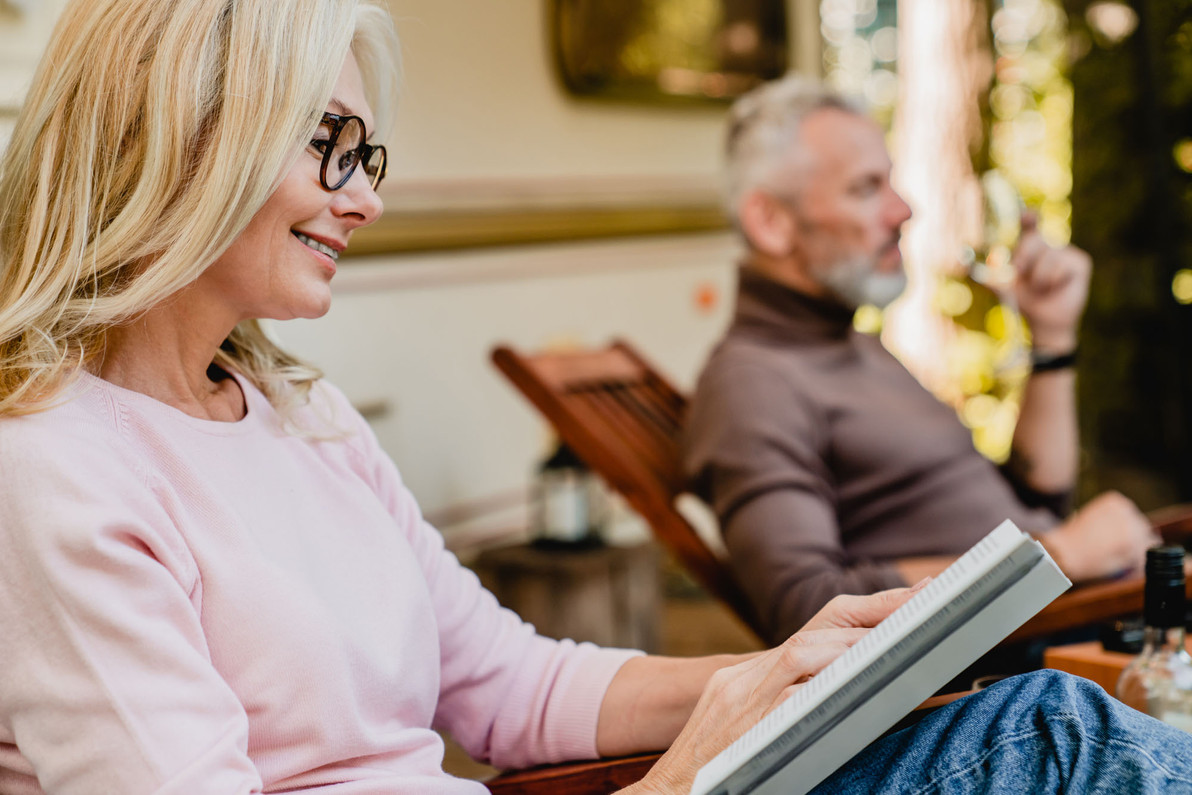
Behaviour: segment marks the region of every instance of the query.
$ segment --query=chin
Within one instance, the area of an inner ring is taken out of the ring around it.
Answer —
[[[900,270],[889,274],[874,274],[864,281],[861,291],[861,301],[884,309],[901,295],[905,291],[907,280],[905,273]]]
[[[312,320],[320,318],[327,314],[331,307],[331,301],[329,295],[326,300],[318,303],[317,306],[312,306],[297,317],[304,319]]]
[[[311,320],[321,318],[330,310],[332,302],[330,289],[328,287],[321,291],[312,290],[301,296],[292,296],[290,300],[286,301],[284,307],[275,306],[272,311],[260,314],[259,317],[280,321],[284,320],[301,319]]]

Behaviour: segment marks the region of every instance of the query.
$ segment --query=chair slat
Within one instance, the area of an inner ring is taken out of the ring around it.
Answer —
[[[646,463],[649,469],[664,483],[668,467],[668,452],[673,455],[675,451],[662,450],[650,436],[648,427],[637,417],[627,412],[624,404],[615,393],[607,390],[589,390],[577,396],[606,429],[607,444],[621,444],[627,453]]]

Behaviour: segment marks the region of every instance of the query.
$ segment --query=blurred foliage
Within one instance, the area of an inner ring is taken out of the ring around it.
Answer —
[[[996,462],[1007,460],[1029,367],[1029,334],[1007,290],[1012,279],[1009,258],[1019,235],[1021,214],[1025,209],[1037,214],[1041,231],[1055,244],[1068,242],[1070,228],[1072,88],[1066,76],[1066,17],[1057,0],[991,0],[987,7],[994,78],[981,103],[986,134],[974,154],[974,171],[981,176],[983,207],[982,237],[960,256],[967,268],[958,274],[942,274],[936,296],[936,308],[957,323],[957,334],[945,354],[960,394],[959,417],[972,429],[976,448]],[[971,293],[970,302],[960,299]]]
[[[1041,231],[1054,243],[1067,243],[1070,237],[1073,91],[1067,76],[1067,18],[1057,0],[1002,0],[996,4],[991,19],[996,77],[989,93],[989,167],[996,169],[1017,189],[1027,207],[1038,213]]]
[[[891,122],[898,95],[897,61],[898,43],[896,0],[820,0],[821,33],[824,47],[823,57],[825,81],[834,88],[848,95],[864,97],[876,119],[888,127]]]
[[[1189,424],[1192,395],[1188,350],[1192,337],[1192,309],[1178,298],[1188,286],[1184,273],[1192,259],[1192,186],[1188,141],[1192,138],[1192,0],[1134,0],[1133,4],[1064,0],[1070,19],[1069,47],[1075,99],[1072,240],[1093,254],[1096,265],[1082,336],[1083,362],[1080,371],[1080,406],[1089,473],[1084,485],[1091,491],[1129,483],[1139,484],[1133,496],[1145,506],[1192,499],[1192,436]]]

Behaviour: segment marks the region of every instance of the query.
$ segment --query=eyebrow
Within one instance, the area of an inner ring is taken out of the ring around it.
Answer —
[[[328,100],[328,106],[330,110],[338,115],[355,115],[363,119],[364,118],[354,111],[338,98],[333,97]],[[373,130],[368,126],[366,121],[366,128],[367,140],[371,140],[373,136]]]
[[[340,100],[334,97],[329,100],[328,105],[331,110],[339,115],[357,115]]]

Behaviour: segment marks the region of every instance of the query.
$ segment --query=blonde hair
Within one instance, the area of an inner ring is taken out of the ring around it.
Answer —
[[[46,408],[79,370],[102,359],[107,334],[193,282],[243,230],[280,181],[318,125],[349,49],[357,56],[381,139],[390,130],[397,79],[396,35],[388,12],[370,0],[76,0],[65,9],[34,79],[0,169],[0,416],[28,413]],[[256,320],[239,324],[220,350],[215,362],[244,374],[283,411],[303,401],[320,373],[270,342]]]
[[[776,175],[779,165],[798,144],[798,132],[803,121],[815,111],[832,108],[860,115],[866,114],[863,105],[828,88],[818,81],[807,77],[791,74],[778,80],[763,84],[738,98],[730,108],[725,143],[725,165],[723,199],[726,212],[735,222],[738,217],[741,201],[751,191],[767,186]]]

